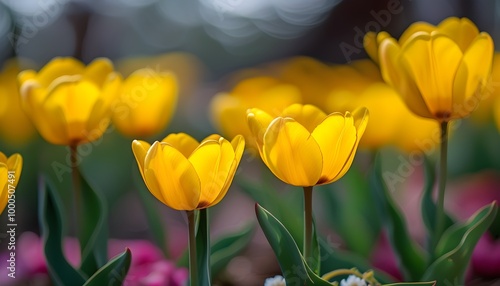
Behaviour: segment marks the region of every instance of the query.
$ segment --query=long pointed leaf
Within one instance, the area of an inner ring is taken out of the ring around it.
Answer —
[[[49,272],[55,285],[82,285],[85,281],[84,275],[72,267],[65,258],[62,247],[63,243],[63,212],[64,208],[58,194],[52,186],[41,179],[39,185],[39,220],[43,242],[43,246]]]
[[[221,238],[214,243],[211,248],[211,269],[213,277],[217,277],[217,276],[227,265],[231,260],[233,258],[245,248],[251,240],[254,229],[254,224],[249,224],[241,230],[227,235]]]
[[[256,204],[256,214],[260,225],[274,252],[277,257],[287,285],[305,285],[310,286],[314,285],[323,286],[329,286],[331,284],[317,276],[306,264],[297,245],[290,234],[286,229],[283,224],[276,219],[272,214],[262,207]]]
[[[118,255],[112,259],[87,280],[84,286],[100,286],[104,285],[111,286],[118,286],[125,285],[124,282],[125,279],[131,264],[131,251],[127,248],[124,252]]]
[[[436,279],[439,284],[446,283],[453,283],[451,284],[463,283],[467,267],[474,248],[481,236],[489,227],[495,218],[498,207],[495,201],[476,213],[469,221],[464,224],[457,224],[448,229],[443,235],[438,245],[437,250],[438,259],[434,263],[430,265],[423,277],[425,280],[432,279]]]
[[[430,240],[429,247],[431,247],[437,243],[433,242],[434,236],[436,217],[437,207],[435,203],[432,198],[432,193],[434,188],[435,178],[435,171],[427,157],[424,156],[425,185],[422,197],[421,207],[421,211],[423,222],[426,227],[429,240]],[[449,215],[445,213],[445,225],[444,229],[447,229],[456,222],[452,219]]]
[[[408,280],[420,280],[426,268],[426,259],[423,250],[411,239],[403,217],[388,191],[382,176],[381,159],[378,155],[375,160],[374,172],[372,178],[372,185],[374,189],[379,196],[379,201],[382,202],[385,213],[385,219],[391,244],[395,250],[395,253],[398,258]]]
[[[82,225],[80,241],[82,250],[82,260],[80,269],[89,276],[93,274],[102,266],[107,262],[107,206],[102,195],[94,190],[88,183],[83,176],[80,176],[81,196],[81,212],[80,217],[82,221]]]

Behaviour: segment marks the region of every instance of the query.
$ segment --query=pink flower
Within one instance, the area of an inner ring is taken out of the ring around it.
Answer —
[[[128,247],[132,254],[131,265],[123,286],[181,286],[185,285],[188,279],[188,271],[184,268],[177,268],[174,263],[163,258],[161,251],[154,245],[148,241],[144,240],[117,240],[111,239],[108,243],[108,257],[111,258],[122,252]],[[0,255],[0,285],[15,285],[21,281],[38,281],[42,278],[48,281],[48,271],[43,250],[42,241],[39,236],[31,232],[25,232],[19,237],[16,265],[16,279],[8,278],[5,262],[9,256],[6,252]],[[74,267],[78,267],[80,260],[80,249],[78,241],[74,238],[65,238],[63,247],[66,258]]]

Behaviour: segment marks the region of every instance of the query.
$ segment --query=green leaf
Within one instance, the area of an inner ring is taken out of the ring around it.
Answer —
[[[480,238],[494,220],[497,212],[498,206],[494,202],[480,210],[464,224],[455,224],[444,232],[442,237],[438,244],[436,251],[438,259],[431,264],[423,276],[424,280],[436,279],[439,284],[446,283],[463,283],[466,269],[475,246]]]
[[[330,286],[331,284],[317,276],[308,266],[304,260],[297,245],[288,231],[280,221],[264,208],[257,204],[256,205],[256,212],[257,218],[262,229],[274,252],[278,259],[283,275],[286,281],[287,285],[305,285],[309,286],[313,285],[326,286]]]
[[[81,204],[80,212],[81,228],[79,232],[79,236],[82,252],[82,260],[80,269],[89,276],[93,274],[102,266],[106,263],[107,259],[107,206],[103,198],[100,193],[95,191],[88,183],[83,176],[80,176]]]
[[[209,220],[208,209],[203,209],[199,210],[198,215],[198,227],[196,233],[196,250],[198,269],[198,275],[200,286],[210,286],[211,284],[210,254],[210,243],[209,224]]]
[[[312,261],[306,261],[306,262],[316,275],[320,275],[321,265],[321,249],[319,244],[319,240],[316,229],[316,225],[315,220],[313,214],[313,227],[312,232],[313,230],[312,241],[312,249],[311,247],[312,255]]]
[[[423,251],[418,244],[413,241],[410,236],[403,216],[392,199],[391,195],[388,191],[382,176],[381,159],[379,155],[378,155],[375,160],[374,172],[372,178],[372,185],[378,196],[383,208],[384,217],[386,224],[390,241],[397,257],[404,271],[406,280],[419,280],[425,271],[426,267],[426,258]]]
[[[62,214],[64,209],[61,199],[51,184],[44,182],[43,177],[39,184],[39,220],[42,236],[44,253],[46,258],[48,270],[55,285],[83,285],[85,281],[84,275],[70,265],[64,256],[62,247],[63,243],[63,227],[64,223],[63,218],[68,216]]]
[[[166,258],[170,258],[170,254],[168,248],[168,243],[165,226],[160,218],[162,217],[157,210],[154,199],[145,185],[139,172],[138,168],[134,166],[135,167],[133,172],[134,182],[138,190],[139,196],[143,205],[147,220],[148,221],[153,239],[158,247],[162,250],[163,253]]]
[[[112,286],[119,286],[124,285],[123,283],[130,267],[131,261],[131,251],[127,248],[124,252],[116,256],[112,259],[106,264],[102,267],[88,279],[84,286],[99,286],[103,285]],[[72,283],[67,285],[73,285]]]
[[[245,248],[251,240],[254,228],[254,224],[249,224],[241,230],[236,232],[231,233],[220,238],[212,245],[211,250],[211,269],[213,277],[217,277],[218,274],[226,267],[229,262]]]
[[[374,196],[370,189],[367,178],[358,169],[352,166],[342,179],[335,183],[317,187],[316,190],[323,197],[324,208],[327,213],[326,217],[331,226],[342,238],[348,249],[367,257],[369,256],[376,242],[380,232],[381,224],[374,202]],[[357,227],[352,227],[354,223]]]
[[[434,240],[434,236],[437,208],[435,202],[433,201],[432,194],[434,186],[435,180],[435,171],[429,159],[425,155],[424,158],[425,184],[424,188],[421,205],[421,210],[423,222],[426,227],[429,240],[430,240],[429,247],[436,244],[431,242],[433,238]],[[447,229],[456,222],[452,219],[449,215],[445,213],[445,224],[444,229]]]

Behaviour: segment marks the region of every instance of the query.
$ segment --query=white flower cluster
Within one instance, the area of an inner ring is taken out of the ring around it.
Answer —
[[[367,286],[366,281],[354,275],[350,275],[347,279],[342,279],[340,283],[340,286]]]
[[[264,286],[286,286],[286,284],[285,280],[282,276],[278,275],[275,276],[271,278],[267,278],[265,281]]]

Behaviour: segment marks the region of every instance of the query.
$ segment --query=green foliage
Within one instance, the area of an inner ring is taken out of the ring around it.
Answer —
[[[104,285],[113,286],[119,286],[123,285],[123,283],[129,269],[131,262],[131,251],[127,248],[124,252],[111,259],[111,260],[90,277],[87,281],[83,286],[100,286]]]

